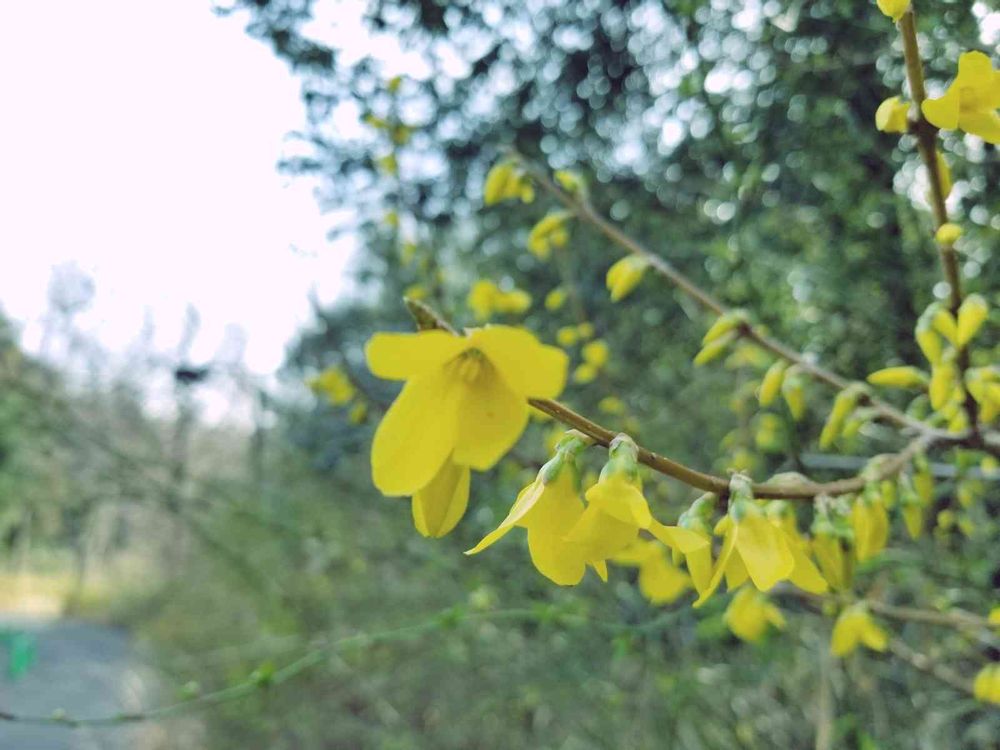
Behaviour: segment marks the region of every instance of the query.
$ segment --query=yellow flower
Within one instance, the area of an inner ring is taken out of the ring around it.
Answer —
[[[455,464],[449,459],[444,462],[438,472],[430,482],[415,492],[412,499],[412,514],[415,527],[422,536],[434,538],[442,537],[452,530],[464,514],[467,506],[470,486],[470,472],[468,467]]]
[[[661,524],[654,519],[648,529],[657,539],[671,548],[675,564],[679,564],[682,559],[685,563],[692,582],[699,595],[708,588],[712,577],[712,554],[710,533],[698,524],[694,516],[698,511],[683,513],[676,526],[669,526]],[[692,508],[698,504],[697,500]]]
[[[520,437],[528,418],[527,397],[552,398],[559,394],[565,385],[568,357],[558,349],[540,344],[529,331],[504,325],[470,330],[465,337],[438,330],[413,333],[378,333],[365,346],[370,371],[381,378],[408,381],[376,429],[372,450],[373,483],[386,495],[409,495],[426,486],[449,458],[456,464],[483,471],[494,465]]]
[[[806,408],[805,389],[805,378],[798,366],[792,366],[786,372],[781,385],[781,392],[784,399],[794,420],[799,421],[804,417]]]
[[[935,234],[935,238],[938,243],[944,245],[952,245],[962,236],[963,232],[962,227],[957,224],[948,222],[941,225],[937,230]]]
[[[579,338],[581,341],[589,339],[594,335],[594,326],[588,322],[584,322],[577,325],[577,331]]]
[[[558,329],[556,333],[556,339],[560,346],[568,347],[578,342],[579,338],[579,334],[575,326],[566,326]]]
[[[852,384],[837,394],[833,406],[819,438],[819,446],[824,449],[829,447],[842,433],[845,420],[855,408],[863,392],[863,387],[859,384]]]
[[[890,133],[906,133],[909,128],[908,115],[911,103],[903,101],[899,96],[893,96],[883,101],[878,108],[875,115],[876,128],[880,131]]]
[[[885,547],[889,533],[889,521],[887,512],[881,499],[877,485],[871,484],[860,497],[856,498],[852,505],[850,519],[855,538],[855,551],[858,562],[862,562],[878,554]]]
[[[607,343],[599,339],[590,342],[582,347],[581,352],[584,360],[595,368],[601,369],[607,363],[609,356],[609,349]]]
[[[935,155],[942,197],[946,199],[948,198],[953,187],[953,181],[949,164],[940,150],[937,150]]]
[[[584,546],[567,540],[566,536],[583,514],[583,505],[577,489],[578,478],[574,456],[586,443],[570,432],[556,448],[556,456],[541,469],[536,479],[521,491],[506,517],[495,530],[486,535],[476,546],[465,553],[469,555],[477,554],[495,543],[515,527],[526,528],[529,553],[533,564],[540,573],[559,585],[575,585],[583,578],[587,561]],[[594,566],[603,569],[603,561]]]
[[[356,391],[352,383],[341,368],[334,366],[327,369],[307,382],[310,388],[316,392],[324,394],[334,405],[341,405],[346,403],[354,397]]]
[[[771,522],[780,529],[793,556],[794,564],[792,571],[788,578],[792,584],[805,591],[816,594],[826,593],[829,587],[827,582],[809,555],[809,544],[799,533],[795,513],[791,505],[783,501],[770,501],[766,507],[766,513]]]
[[[530,179],[520,165],[513,161],[508,160],[499,163],[489,170],[484,186],[484,201],[487,206],[509,199],[519,199],[526,204],[534,200],[534,189],[531,184]]]
[[[619,301],[628,295],[640,282],[649,264],[648,260],[642,256],[630,255],[618,261],[609,268],[606,278],[606,284],[613,302]]]
[[[474,283],[467,297],[466,303],[478,321],[485,321],[494,314],[496,297],[500,293],[498,287],[490,280],[481,279]]]
[[[738,331],[734,330],[730,330],[717,338],[711,340],[706,344],[702,348],[696,355],[693,360],[694,366],[702,366],[718,358],[726,349],[739,335]]]
[[[541,260],[547,260],[553,248],[562,248],[567,244],[569,237],[566,224],[572,215],[567,211],[558,211],[549,214],[544,217],[533,227],[528,236],[527,245],[529,251]]]
[[[769,367],[762,380],[758,395],[759,402],[761,406],[769,406],[777,396],[780,391],[786,370],[788,366],[786,362],[782,360],[778,360]]]
[[[870,374],[867,379],[870,384],[881,386],[903,388],[925,387],[929,380],[927,374],[915,367],[909,366],[895,366],[881,369]]]
[[[887,16],[891,18],[894,22],[898,22],[910,7],[910,0],[877,0],[877,4],[880,11]]]
[[[428,290],[421,284],[417,283],[411,285],[404,290],[404,297],[416,300],[422,300],[427,298],[428,294]]]
[[[885,631],[875,623],[862,602],[845,608],[839,616],[834,626],[831,641],[831,651],[836,656],[841,657],[850,653],[862,644],[868,648],[880,652],[886,650],[888,643],[888,637]]]
[[[759,642],[768,630],[769,625],[782,630],[786,626],[786,621],[779,609],[769,601],[767,597],[751,587],[745,586],[738,590],[726,610],[723,617],[725,623],[735,635],[743,640],[753,643]]]
[[[959,58],[958,73],[944,95],[938,98],[925,100],[922,105],[923,114],[930,123],[941,129],[960,129],[993,144],[1000,144],[1000,116],[996,111],[1000,104],[1000,71],[994,70],[990,58],[981,51],[964,52]]]
[[[988,615],[988,621],[991,626],[996,627],[1000,627],[1000,606],[996,606],[991,609]]]
[[[612,561],[621,565],[638,567],[639,571],[638,582],[640,591],[651,604],[656,605],[668,604],[674,601],[690,587],[690,578],[668,560],[665,547],[657,541],[637,540],[630,546],[613,557]]]
[[[525,312],[530,308],[532,300],[530,294],[525,291],[516,288],[509,291],[500,291],[495,297],[494,302],[494,306],[497,312],[512,314],[519,314]]]
[[[572,194],[576,194],[585,192],[586,184],[583,177],[576,172],[569,170],[557,170],[553,176],[556,182],[567,192]]]
[[[989,315],[989,307],[987,302],[981,295],[971,294],[965,298],[959,309],[956,330],[955,343],[957,347],[964,348],[976,334]]]
[[[566,301],[568,296],[566,291],[561,286],[553,289],[547,294],[544,302],[546,309],[553,312],[562,308]]]
[[[596,367],[588,363],[582,363],[574,370],[573,377],[573,381],[578,384],[582,385],[592,382],[597,376],[598,372]]]
[[[853,577],[853,557],[848,550],[843,536],[830,530],[818,530],[814,526],[814,537],[812,543],[812,549],[821,570],[824,578],[834,590],[843,591],[850,588]]]
[[[974,697],[978,700],[1000,705],[1000,663],[992,663],[983,668],[977,675],[974,681],[973,686]]]
[[[759,590],[767,591],[780,581],[790,577],[795,567],[795,557],[784,534],[769,521],[762,510],[751,501],[738,499],[731,503],[730,513],[719,522],[715,532],[724,534],[723,545],[715,565],[711,582],[693,606],[700,607],[715,592],[725,575],[728,588],[732,590],[742,584],[748,577]]]

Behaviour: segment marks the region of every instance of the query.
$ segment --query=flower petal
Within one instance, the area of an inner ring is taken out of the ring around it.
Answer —
[[[470,347],[468,338],[437,330],[412,333],[378,333],[371,337],[364,348],[369,368],[377,377],[394,380],[403,380],[418,377],[440,367]]]
[[[393,496],[413,494],[431,481],[454,448],[456,432],[456,408],[458,391],[444,370],[438,370],[409,381],[384,416],[375,433],[372,446],[371,464],[374,484],[383,494]]]
[[[457,412],[457,429],[454,460],[480,471],[489,469],[508,452],[524,431],[528,420],[528,404],[524,398],[509,388],[491,364],[484,363],[481,371],[474,381],[462,384],[462,393]]]
[[[794,558],[785,539],[774,526],[762,515],[750,513],[736,523],[736,548],[754,585],[761,591],[769,590],[778,582],[789,577],[794,569]]]
[[[934,99],[927,99],[923,101],[921,108],[925,118],[936,127],[943,129],[954,129],[958,127],[960,107],[960,93],[958,88],[953,84],[942,97]]]
[[[507,515],[497,528],[488,534],[474,547],[464,553],[470,555],[476,554],[484,550],[506,535],[527,512],[539,501],[545,489],[545,485],[536,480],[521,490]]]
[[[640,568],[638,581],[640,591],[647,600],[654,605],[666,604],[675,601],[690,585],[690,578],[678,568],[668,562],[665,556],[662,552],[652,558]]]
[[[979,137],[990,144],[1000,144],[1000,114],[994,111],[961,112],[958,123],[960,128],[966,132]]]
[[[468,467],[457,465],[447,460],[431,482],[413,495],[412,510],[415,527],[422,536],[435,538],[442,537],[452,530],[465,513],[469,496],[470,474]]]
[[[498,370],[510,387],[524,398],[556,398],[565,386],[568,363],[568,356],[558,348],[541,344],[534,335],[523,329],[507,326],[489,326],[470,332],[469,340],[471,345],[483,352]]]
[[[569,586],[575,585],[582,580],[586,566],[582,551],[578,546],[564,541],[560,535],[551,533],[540,527],[530,527],[527,532],[529,553],[533,564],[540,573],[558,585]]]
[[[621,522],[634,524],[639,528],[648,528],[652,521],[647,501],[637,487],[619,476],[613,476],[599,481],[587,490],[586,495],[587,501]]]

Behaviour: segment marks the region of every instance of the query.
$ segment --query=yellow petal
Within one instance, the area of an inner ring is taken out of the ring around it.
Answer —
[[[457,398],[460,394],[445,370],[440,369],[409,381],[384,416],[374,435],[371,460],[374,485],[384,494],[392,496],[413,494],[431,481],[453,449],[457,430],[456,419]]]
[[[665,604],[675,601],[690,586],[690,579],[679,569],[668,562],[660,547],[661,553],[654,556],[640,568],[638,583],[640,591],[646,599],[655,605]]]
[[[639,528],[633,524],[623,522],[605,513],[595,506],[588,506],[579,519],[565,536],[566,541],[582,545],[585,560],[592,562],[608,559],[630,546],[638,538]]]
[[[723,545],[718,556],[712,576],[708,584],[700,593],[699,597],[693,604],[693,608],[700,608],[711,596],[720,584],[727,568],[735,553],[735,528],[731,525],[724,538]]]
[[[989,313],[988,303],[981,295],[973,294],[965,298],[959,310],[957,322],[956,345],[961,348],[965,347],[973,338],[987,318]]]
[[[508,387],[492,365],[485,363],[477,377],[471,382],[461,383],[462,395],[457,408],[457,429],[454,447],[454,460],[480,471],[489,469],[510,450],[520,437],[528,423],[528,404],[523,397]]]
[[[558,585],[569,586],[575,585],[582,580],[585,570],[586,564],[580,547],[566,542],[560,535],[551,533],[543,528],[531,526],[527,533],[529,553],[533,564],[540,573]]]
[[[921,108],[925,118],[933,125],[942,129],[954,129],[958,127],[960,107],[960,95],[958,87],[952,85],[943,96],[935,99],[927,99],[922,103]]]
[[[598,482],[586,491],[587,502],[620,521],[633,524],[639,528],[648,528],[652,520],[647,501],[640,490],[620,476],[613,476]]]
[[[794,558],[783,535],[762,514],[750,513],[735,524],[736,548],[754,585],[761,591],[769,590],[778,582],[789,577],[794,569]]]
[[[366,343],[365,352],[369,368],[374,375],[385,379],[400,380],[418,377],[440,367],[470,347],[469,339],[443,331],[422,331],[415,333],[377,333]]]
[[[500,373],[511,389],[524,397],[539,398],[556,398],[565,386],[568,363],[567,355],[557,348],[541,344],[534,335],[523,329],[506,326],[490,326],[470,332],[470,344],[483,352]]]
[[[860,639],[860,623],[857,615],[848,609],[838,617],[833,629],[831,639],[831,651],[836,656],[845,656],[856,648]]]
[[[789,578],[792,584],[805,591],[816,594],[825,593],[828,589],[828,584],[821,574],[817,567],[810,558],[804,545],[798,540],[790,537],[785,531],[785,535],[788,546],[792,553],[794,561],[794,567]]]
[[[985,141],[995,145],[1000,144],[1000,116],[995,112],[973,111],[975,112],[963,112],[958,120],[959,127],[967,133],[980,137]]]
[[[670,547],[677,550],[686,555],[710,546],[710,541],[708,537],[696,531],[676,526],[667,526],[654,520],[649,526],[649,531],[660,541]]]
[[[421,535],[435,538],[442,537],[452,530],[465,513],[468,501],[470,482],[470,472],[467,466],[459,466],[448,460],[429,484],[414,494],[412,505],[413,520],[416,528]]]
[[[521,490],[508,514],[495,530],[486,535],[476,546],[466,551],[467,555],[477,554],[492,545],[504,536],[532,509],[542,496],[545,490],[545,485],[541,482],[536,480]]]

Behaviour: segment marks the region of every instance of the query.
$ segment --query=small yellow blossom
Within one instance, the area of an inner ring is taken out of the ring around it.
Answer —
[[[561,287],[556,287],[546,295],[544,303],[547,310],[552,311],[557,311],[563,307],[568,297],[566,290]]]
[[[877,129],[883,132],[892,133],[905,133],[908,129],[908,114],[911,103],[903,101],[899,96],[893,96],[883,101],[876,111],[875,120]]]
[[[991,626],[996,627],[1000,627],[1000,606],[996,606],[991,609],[988,615],[988,621]]]
[[[494,313],[519,314],[530,308],[532,300],[530,294],[520,289],[502,290],[492,281],[483,279],[476,282],[471,289],[466,301],[468,306],[478,321],[482,322],[488,320]]]
[[[753,643],[759,642],[766,633],[770,625],[780,630],[785,627],[786,621],[779,609],[763,594],[751,587],[745,586],[738,590],[726,610],[723,617],[725,623],[734,634],[743,640]]]
[[[547,215],[534,225],[528,236],[527,245],[529,251],[541,260],[547,260],[553,248],[562,248],[567,244],[569,236],[566,224],[572,215],[567,211],[557,211]]]
[[[556,340],[559,345],[565,347],[571,346],[577,343],[579,339],[579,333],[575,326],[566,326],[558,329],[556,333]]]
[[[408,286],[404,291],[404,296],[409,299],[420,300],[426,299],[428,295],[428,291],[426,287],[419,283]]]
[[[341,405],[346,403],[354,397],[356,390],[345,372],[339,367],[334,366],[326,369],[321,373],[308,381],[309,387],[316,392],[324,394],[334,405]]]
[[[973,338],[986,320],[989,314],[989,307],[987,302],[981,295],[971,294],[965,298],[959,309],[956,327],[955,343],[958,348],[964,348]]]
[[[862,562],[878,554],[886,545],[889,533],[889,518],[876,484],[870,484],[862,494],[852,504],[850,519],[855,539],[855,551],[858,562]]]
[[[638,567],[639,571],[638,581],[640,592],[653,606],[671,603],[683,594],[690,586],[690,577],[670,562],[667,556],[665,547],[659,542],[640,539],[613,557],[611,561],[621,565]]]
[[[412,500],[412,514],[415,527],[422,536],[433,538],[439,538],[449,533],[463,516],[467,506],[470,484],[470,472],[468,467],[456,464],[447,459],[432,480],[414,493]]]
[[[602,398],[598,405],[598,409],[604,413],[614,415],[619,415],[625,412],[625,405],[623,401],[617,397],[613,396],[609,396]]]
[[[375,434],[372,449],[372,470],[375,486],[387,495],[409,495],[428,485],[447,460],[482,471],[494,465],[520,437],[528,418],[528,397],[555,398],[565,385],[568,358],[561,350],[540,344],[530,332],[506,325],[472,329],[465,337],[438,330],[413,333],[379,333],[372,337],[365,348],[369,366],[374,375],[391,380],[406,380],[406,384],[383,418]]]
[[[880,11],[894,21],[898,23],[902,17],[910,7],[910,0],[877,0],[877,4]]]
[[[995,704],[1000,705],[1000,663],[992,663],[983,668],[976,676],[973,685],[973,689],[974,697],[978,700]]]
[[[648,260],[642,256],[630,255],[618,261],[609,268],[606,278],[606,284],[613,302],[619,301],[628,295],[640,282],[649,264]]]
[[[1000,144],[1000,115],[996,112],[1000,104],[1000,71],[994,70],[990,58],[982,52],[972,51],[961,54],[959,59],[957,76],[942,97],[925,100],[922,105],[923,114],[930,123],[941,129],[960,129],[970,134],[979,136],[989,143]]]
[[[831,649],[834,656],[842,657],[850,653],[862,644],[868,648],[880,652],[886,650],[888,643],[888,637],[885,631],[875,623],[862,602],[845,608],[838,618],[833,629],[831,641]]]
[[[584,322],[577,325],[577,330],[580,340],[582,341],[590,339],[594,334],[594,325],[588,322]]]
[[[935,233],[935,238],[938,243],[944,245],[952,245],[962,236],[963,232],[962,227],[957,224],[948,222],[941,225]]]
[[[591,382],[597,377],[598,369],[593,365],[589,363],[582,363],[574,370],[573,377],[573,381],[578,384],[587,384]]]
[[[584,360],[593,367],[599,369],[604,367],[608,360],[609,356],[609,348],[605,341],[599,339],[590,342],[583,346],[581,352]]]
[[[583,177],[579,173],[569,170],[557,170],[553,176],[556,182],[567,192],[571,194],[577,194],[584,193],[586,189],[586,184]]]
[[[738,336],[738,332],[734,330],[730,330],[717,338],[711,340],[703,346],[701,350],[697,353],[693,360],[694,366],[702,366],[711,362],[718,358]]]
[[[759,402],[761,406],[769,406],[779,394],[788,364],[783,360],[778,360],[769,367],[762,380],[758,395]]]
[[[534,201],[534,190],[529,178],[522,167],[516,162],[507,160],[499,163],[489,171],[484,186],[484,202],[488,206],[510,199],[519,199],[526,204]]]
[[[516,288],[508,291],[500,291],[495,297],[494,302],[494,306],[497,312],[509,314],[520,314],[527,311],[530,308],[532,301],[531,295],[525,291]]]
[[[916,367],[908,366],[895,366],[881,369],[870,374],[867,379],[870,384],[886,387],[907,388],[925,387],[929,381],[928,375]]]
[[[794,420],[799,421],[804,417],[806,408],[805,389],[805,377],[797,366],[792,366],[786,372],[781,385],[781,393]]]
[[[854,383],[849,386],[836,395],[833,406],[819,438],[819,446],[824,449],[829,448],[842,433],[845,420],[855,408],[864,391],[862,385]]]

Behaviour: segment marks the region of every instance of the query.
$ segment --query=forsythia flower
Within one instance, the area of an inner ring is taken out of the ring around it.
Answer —
[[[957,224],[949,222],[941,225],[937,230],[935,234],[935,238],[938,243],[945,245],[953,245],[962,235],[963,231],[961,226]]]
[[[878,108],[875,115],[876,128],[880,131],[890,133],[905,133],[908,129],[908,114],[911,103],[903,101],[899,96],[893,96],[883,101]]]
[[[880,11],[887,16],[891,18],[894,22],[898,22],[910,7],[910,0],[877,0],[877,4]]]
[[[767,632],[769,625],[782,630],[786,624],[785,618],[777,607],[769,601],[765,595],[748,586],[744,586],[738,590],[726,610],[723,617],[726,624],[735,635],[743,640],[753,643],[758,642]]]
[[[837,394],[833,406],[819,438],[819,444],[821,448],[828,448],[842,433],[845,420],[855,408],[859,399],[863,394],[863,386],[855,383]]]
[[[553,248],[562,248],[568,243],[569,235],[565,224],[572,215],[567,211],[558,211],[549,214],[543,218],[533,227],[528,236],[527,245],[529,251],[541,260],[547,260]]]
[[[862,495],[853,501],[850,518],[855,540],[855,551],[858,562],[862,562],[876,555],[885,547],[889,533],[889,521],[879,487],[876,483],[869,483]]]
[[[600,369],[607,363],[609,356],[609,349],[607,344],[602,340],[595,340],[583,346],[581,352],[584,360],[589,364],[596,368]]]
[[[690,587],[690,578],[668,560],[665,547],[657,541],[637,540],[635,543],[613,557],[612,561],[621,565],[633,566],[639,569],[638,582],[640,591],[649,602],[654,605],[668,604],[674,601]]]
[[[792,416],[795,421],[800,421],[805,414],[806,405],[805,396],[805,377],[797,366],[791,366],[784,375],[781,385],[781,392]]]
[[[831,650],[834,655],[840,657],[847,655],[856,649],[861,643],[870,649],[881,652],[886,649],[888,642],[888,637],[884,630],[875,623],[862,602],[845,608],[838,618],[834,626],[831,639]]]
[[[489,171],[484,186],[484,203],[488,206],[509,199],[519,199],[524,203],[531,203],[534,199],[534,189],[526,173],[518,163],[513,161],[503,161],[496,165]]]
[[[974,681],[973,686],[974,697],[978,700],[992,703],[1000,705],[1000,663],[994,663],[986,666],[978,673]]]
[[[612,396],[603,397],[598,404],[598,409],[604,413],[608,414],[617,415],[624,413],[625,409],[625,404],[618,397]]]
[[[988,303],[981,295],[971,294],[965,298],[959,309],[956,327],[955,343],[957,347],[963,348],[971,341],[987,318],[989,313]]]
[[[849,589],[853,578],[854,558],[850,553],[848,546],[852,532],[842,517],[838,516],[832,519],[825,513],[819,513],[815,518],[812,529],[813,534],[812,549],[825,579],[834,590],[842,591]]]
[[[579,333],[576,327],[570,326],[564,326],[557,330],[556,335],[557,342],[562,346],[571,346],[579,341]]]
[[[330,367],[307,382],[310,388],[316,392],[324,394],[334,405],[341,405],[346,403],[354,397],[356,390],[343,370],[338,367]]]
[[[869,383],[879,386],[903,388],[924,387],[928,384],[928,375],[914,366],[897,366],[882,369],[871,373],[867,379]]]
[[[407,382],[377,428],[372,445],[372,470],[375,486],[388,496],[410,495],[427,486],[449,461],[481,471],[492,467],[520,437],[528,420],[528,397],[553,398],[563,390],[569,358],[561,350],[540,344],[530,332],[505,325],[470,330],[465,336],[437,330],[414,333],[378,333],[365,345],[369,369],[379,377]]]
[[[981,51],[964,52],[959,58],[958,73],[944,95],[938,98],[925,100],[922,105],[923,114],[930,123],[941,129],[960,129],[993,144],[1000,144],[1000,116],[996,111],[1000,104],[1000,71],[994,70],[990,58]]]
[[[562,308],[566,301],[568,296],[566,291],[561,286],[553,289],[546,295],[544,303],[547,310],[552,311],[556,311]]]
[[[531,305],[531,296],[525,291],[518,289],[503,291],[493,282],[489,280],[479,280],[473,286],[467,298],[467,305],[473,312],[478,321],[485,321],[495,313],[502,313],[517,314],[525,312]]]
[[[594,335],[594,328],[592,324],[588,322],[582,322],[576,328],[580,340],[586,340],[590,338]]]
[[[648,260],[642,256],[630,255],[618,261],[609,268],[606,278],[606,284],[613,302],[619,301],[628,295],[640,282],[649,264]]]
[[[447,458],[430,482],[414,492],[411,505],[412,515],[415,527],[422,536],[434,538],[442,537],[451,531],[463,516],[467,507],[471,478],[468,466],[457,465]]]
[[[573,377],[573,381],[578,384],[583,385],[591,382],[597,377],[598,369],[593,365],[589,363],[582,363],[574,370]]]
[[[789,580],[792,584],[805,591],[816,594],[827,593],[828,584],[809,555],[809,545],[798,531],[794,509],[785,501],[771,501],[766,508],[766,513],[771,522],[780,529],[793,556],[794,564]],[[797,481],[801,479],[800,475],[791,474],[784,475]],[[771,479],[780,483],[783,475],[779,475]]]
[[[785,361],[779,360],[772,364],[766,372],[762,380],[758,395],[759,402],[761,406],[769,406],[774,400],[780,392],[785,373],[788,366]]]
[[[566,535],[583,514],[583,505],[578,492],[578,476],[575,461],[577,453],[588,444],[578,434],[570,432],[564,436],[556,448],[556,456],[543,466],[535,480],[521,491],[506,517],[495,530],[486,535],[476,546],[465,553],[471,555],[481,552],[499,540],[516,526],[526,528],[529,553],[537,570],[558,585],[575,585],[583,578],[587,561],[584,547],[566,540]],[[602,560],[594,563],[606,579],[606,569]]]

